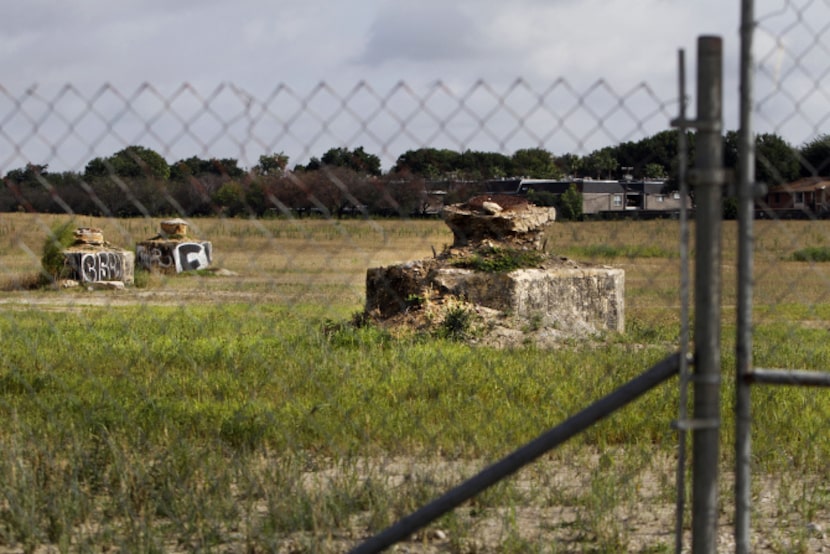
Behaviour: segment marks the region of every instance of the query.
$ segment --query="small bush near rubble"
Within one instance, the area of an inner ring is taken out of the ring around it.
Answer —
[[[522,250],[506,248],[489,247],[478,250],[469,257],[457,260],[452,262],[454,266],[489,273],[505,273],[519,269],[537,266],[548,257],[544,252],[533,250]]]
[[[439,337],[459,341],[467,338],[471,331],[473,322],[474,314],[471,310],[464,306],[459,305],[449,307],[439,328],[437,333]]]
[[[44,286],[64,277],[67,270],[63,253],[74,241],[74,222],[70,221],[56,226],[51,229],[49,235],[45,241],[43,247],[41,260],[42,270],[40,282]]]
[[[796,251],[791,255],[790,259],[794,261],[807,262],[826,262],[830,261],[830,248],[826,247],[808,247]]]

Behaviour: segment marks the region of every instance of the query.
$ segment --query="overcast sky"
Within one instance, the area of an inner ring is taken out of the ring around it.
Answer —
[[[677,50],[686,49],[690,94],[694,92],[695,45],[697,36],[711,33],[725,38],[725,127],[737,128],[739,1],[716,0],[238,0],[34,0],[6,1],[0,30],[0,173],[29,161],[80,170],[89,159],[137,143],[159,150],[170,161],[193,155],[239,158],[246,167],[268,151],[285,151],[294,165],[335,146],[358,147],[381,156],[387,169],[405,149],[426,146],[506,152],[539,145],[557,153],[585,153],[602,146],[637,139],[667,128],[669,119],[677,115]],[[779,132],[797,146],[822,131],[830,95],[822,91],[822,75],[827,72],[822,22],[830,21],[830,8],[818,1],[757,0],[756,56],[760,69],[756,97],[760,112],[755,130]]]

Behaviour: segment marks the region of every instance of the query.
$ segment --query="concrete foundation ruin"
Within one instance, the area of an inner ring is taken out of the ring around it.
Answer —
[[[161,221],[161,232],[156,237],[137,243],[136,248],[137,263],[143,268],[162,273],[178,273],[208,268],[212,262],[212,246],[210,242],[191,239],[187,235],[188,224],[184,220],[178,219]]]
[[[566,338],[624,331],[624,273],[623,269],[581,263],[545,253],[544,228],[555,220],[553,209],[534,206],[522,198],[510,196],[475,197],[465,204],[446,206],[442,217],[453,232],[454,244],[433,258],[367,270],[365,314],[380,322],[413,324],[417,327],[440,323],[440,312],[448,306],[464,306],[481,319],[481,343],[507,345],[525,341],[531,335],[545,344]],[[524,266],[500,271],[498,262],[488,263],[488,257],[498,257],[506,253],[524,261]],[[482,271],[478,266],[496,269]]]
[[[134,269],[135,257],[133,252],[115,247],[106,242],[100,229],[90,228],[79,228],[74,231],[74,243],[62,251],[65,261],[65,265],[69,270],[66,276],[69,281],[76,281],[80,283],[111,283],[132,284],[134,280]]]

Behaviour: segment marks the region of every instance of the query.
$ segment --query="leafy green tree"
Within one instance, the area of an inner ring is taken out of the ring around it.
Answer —
[[[106,158],[96,157],[91,160],[85,165],[84,176],[89,179],[97,177],[104,177],[114,173],[114,169],[108,162]]]
[[[170,177],[170,167],[162,156],[156,152],[143,146],[129,146],[107,158],[95,158],[88,163],[85,170],[85,177],[92,178],[113,175],[130,178],[145,177],[166,180]]]
[[[813,140],[803,145],[800,149],[800,153],[803,160],[803,165],[801,171],[802,176],[826,176],[830,175],[830,135],[823,134]]]
[[[599,179],[612,177],[619,166],[619,164],[613,153],[613,149],[609,147],[605,147],[594,151],[585,158],[584,163],[584,168],[587,175]]]
[[[541,148],[527,148],[517,150],[511,158],[512,166],[511,175],[534,178],[549,179],[556,179],[562,177],[562,172],[556,164],[553,154],[546,150]]]
[[[244,193],[244,201],[249,214],[258,217],[263,215],[267,208],[268,201],[266,197],[266,189],[261,179],[255,179],[247,183]]]
[[[799,177],[801,166],[797,151],[781,137],[773,133],[758,134],[755,141],[756,147],[756,181],[772,184],[783,183],[794,181]]]
[[[350,151],[348,148],[331,148],[323,155],[320,161],[324,166],[330,166],[343,167],[354,171],[359,174],[379,176],[381,173],[381,165],[380,158],[375,155],[367,153],[362,146]]]
[[[580,219],[583,213],[583,199],[582,195],[574,184],[571,184],[567,191],[561,195],[557,209],[557,218],[566,221],[575,221]]]
[[[737,168],[740,154],[739,153],[739,136],[737,132],[731,129],[724,134],[723,143],[723,159],[724,167],[733,170]]]
[[[241,184],[233,179],[222,184],[216,192],[210,197],[219,211],[229,216],[239,215],[245,211],[245,192]]]
[[[460,166],[460,153],[447,149],[422,148],[407,151],[400,155],[392,169],[393,173],[407,173],[423,177],[430,180],[450,177]]]
[[[254,168],[254,172],[260,175],[282,175],[289,162],[289,157],[282,152],[259,156],[258,164]]]
[[[797,151],[780,136],[773,133],[764,133],[755,136],[755,179],[760,182],[771,184],[776,184],[790,182],[798,178],[801,168]],[[724,166],[730,169],[737,170],[739,163],[739,134],[735,131],[727,131],[724,136]]]
[[[653,162],[645,165],[643,172],[643,176],[647,179],[662,179],[666,178],[667,174],[666,169],[662,164]]]
[[[371,197],[367,203],[370,211],[376,215],[393,216],[424,215],[429,207],[429,202],[424,177],[398,173],[390,173],[372,181],[372,184],[376,190],[375,195]]]
[[[674,130],[667,130],[657,133],[640,141],[643,147],[642,153],[643,157],[634,164],[625,164],[628,165],[636,165],[644,163],[654,163],[659,164],[664,168],[669,169],[676,165],[678,153],[678,144],[679,142],[678,131]],[[689,151],[689,160],[693,160],[694,144],[694,136],[692,132],[687,132],[687,143]]]
[[[575,154],[567,153],[556,157],[555,162],[561,173],[568,176],[576,176],[581,174],[583,166],[583,158]]]
[[[454,172],[458,178],[469,180],[476,180],[500,178],[505,177],[512,172],[512,163],[511,158],[503,154],[499,153],[466,150],[457,159],[457,166]]]
[[[171,179],[176,180],[182,180],[192,177],[199,178],[206,175],[212,175],[227,178],[238,179],[245,175],[245,171],[238,166],[238,160],[231,158],[216,158],[204,159],[194,156],[189,158],[177,161],[171,169]]]
[[[192,177],[196,177],[202,173],[202,164],[203,160],[194,156],[189,158],[180,160],[171,165],[171,180],[178,181],[182,181]]]
[[[312,156],[309,161],[309,163],[304,166],[300,165],[295,166],[295,171],[305,171],[309,172],[313,171],[317,171],[321,169],[323,165],[320,159]]]
[[[37,164],[27,163],[24,168],[13,169],[8,171],[4,179],[5,180],[18,185],[34,185],[38,184],[40,178],[47,178],[47,172],[48,164]]]

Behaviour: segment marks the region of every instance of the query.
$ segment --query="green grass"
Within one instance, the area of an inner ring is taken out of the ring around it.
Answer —
[[[227,542],[228,522],[247,521],[237,532],[250,544],[265,548],[293,533],[305,531],[308,549],[322,549],[326,530],[353,526],[352,516],[359,513],[370,530],[386,526],[461,480],[461,476],[427,472],[400,485],[379,466],[365,466],[366,460],[417,457],[424,451],[440,452],[448,459],[495,459],[568,417],[664,356],[663,347],[635,348],[623,339],[589,355],[578,345],[551,353],[531,348],[500,351],[420,337],[394,338],[374,327],[324,329],[324,322],[281,308],[226,305],[179,308],[113,308],[51,313],[24,311],[0,320],[0,331],[9,346],[0,353],[0,414],[3,418],[1,472],[15,476],[0,485],[6,504],[0,511],[0,540],[10,544],[103,544],[162,551],[168,536],[205,549]],[[602,457],[588,488],[568,501],[578,509],[577,528],[585,540],[623,551],[631,539],[625,527],[616,524],[615,508],[637,502],[638,486],[618,480],[619,475],[636,475],[657,453],[670,457],[677,445],[668,423],[676,417],[676,384],[664,386],[574,440],[568,448],[629,452],[625,457]],[[754,394],[756,418],[763,418],[765,433],[754,438],[755,470],[780,471],[794,466],[806,474],[823,474],[830,449],[825,426],[830,409],[828,397],[810,389],[764,388]],[[819,367],[827,360],[793,342],[786,348],[762,348],[757,359],[767,366]],[[472,505],[488,513],[500,506],[538,502],[506,482],[481,497]],[[814,329],[795,335],[764,326],[758,339],[778,345],[786,335],[807,342],[819,339]],[[523,549],[535,544],[510,523],[501,547]],[[821,510],[826,494],[795,498],[809,511]],[[310,469],[333,459],[339,469],[307,481]],[[78,528],[87,521],[104,522],[101,533],[84,536]],[[725,408],[723,452],[729,452],[731,411]],[[635,336],[653,336],[647,323],[635,323]],[[727,378],[722,401],[728,409],[733,391]]]
[[[290,532],[305,530],[313,536],[350,524],[350,514],[361,513],[372,530],[391,523],[455,482],[448,475],[430,474],[427,487],[415,479],[402,488],[379,469],[366,470],[361,459],[417,458],[424,452],[440,452],[449,459],[494,459],[541,433],[664,356],[662,348],[629,350],[625,344],[611,345],[589,367],[580,348],[564,348],[552,364],[549,353],[531,348],[509,351],[474,348],[455,341],[422,337],[394,338],[374,327],[343,327],[333,333],[303,310],[264,306],[221,305],[217,306],[100,308],[61,312],[23,310],[0,319],[0,331],[7,345],[0,354],[0,415],[5,423],[0,435],[2,472],[16,476],[0,485],[6,505],[0,509],[0,543],[70,545],[85,540],[78,530],[85,521],[103,525],[88,541],[162,551],[169,534],[206,548],[227,539],[227,522],[248,518],[257,521],[244,531],[249,542],[263,546]],[[599,448],[626,444],[671,449],[674,389],[666,386],[644,402],[581,436],[576,444]],[[318,486],[302,483],[309,468],[335,459],[340,469]],[[487,502],[500,503],[513,497],[497,488]]]
[[[551,232],[552,250],[579,260],[610,261],[626,269],[626,334],[595,341],[571,341],[553,351],[528,346],[501,351],[452,339],[468,330],[462,313],[449,321],[444,336],[396,335],[374,327],[339,324],[360,308],[366,266],[427,256],[450,235],[440,223],[198,220],[199,234],[211,239],[223,265],[244,276],[234,280],[195,274],[174,278],[143,274],[141,293],[154,294],[218,291],[216,302],[182,301],[181,305],[116,306],[119,295],[81,291],[4,291],[0,319],[0,545],[27,552],[47,544],[61,551],[121,550],[142,552],[223,550],[337,552],[417,508],[481,468],[587,406],[676,349],[679,330],[677,256],[671,222],[555,224]],[[678,388],[674,379],[434,524],[449,533],[446,552],[555,550],[564,543],[589,551],[669,551],[666,536],[640,547],[628,523],[653,509],[671,510],[677,443],[669,422],[677,418]],[[827,519],[830,395],[822,389],[758,387],[753,389],[753,491],[772,497],[771,509],[797,527]],[[825,370],[830,364],[828,280],[821,267],[789,261],[789,254],[805,245],[760,222],[753,351],[755,366]],[[726,225],[721,458],[724,473],[733,467],[734,338],[733,241]],[[81,221],[105,229],[106,238],[146,237],[158,232],[152,221]],[[6,276],[31,272],[32,256],[3,243]],[[0,227],[9,236],[50,229],[59,219],[28,226],[15,214]],[[757,517],[759,534],[780,527],[763,513]],[[97,296],[113,300],[113,306],[83,307],[83,301]],[[820,243],[801,226],[790,222],[794,237]],[[248,300],[221,296],[228,292],[251,294]],[[41,235],[21,239],[40,249]],[[668,516],[659,528],[665,534],[674,520]],[[594,247],[607,236],[610,247]]]
[[[637,372],[648,359],[655,361],[663,352],[625,356],[625,345],[609,346],[597,376],[620,359],[614,379],[607,376],[593,383],[579,351],[562,350],[554,367],[549,367],[544,351],[490,351],[484,364],[479,350],[457,342],[422,338],[394,339],[375,328],[345,328],[327,336],[322,322],[308,321],[284,308],[225,307],[86,309],[79,313],[25,312],[0,322],[0,330],[12,346],[0,353],[0,388],[3,416],[14,416],[36,428],[51,422],[64,429],[106,429],[111,432],[137,434],[142,440],[162,445],[171,437],[223,442],[228,448],[300,448],[334,455],[358,450],[410,454],[431,445],[466,456],[493,455],[535,435],[543,427],[572,412]],[[553,417],[527,417],[527,405],[549,405]],[[637,439],[631,429],[615,429],[611,443]],[[447,420],[458,420],[461,425],[447,426]]]
[[[826,246],[816,246],[799,249],[792,254],[790,259],[794,261],[807,262],[826,262],[830,261],[830,247]]]

